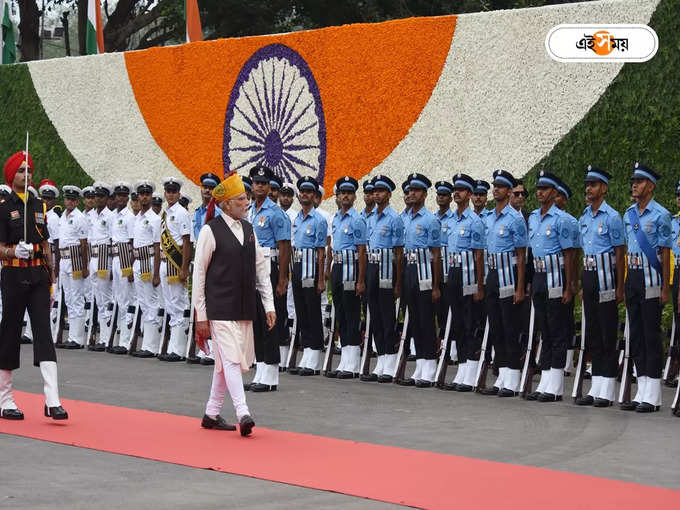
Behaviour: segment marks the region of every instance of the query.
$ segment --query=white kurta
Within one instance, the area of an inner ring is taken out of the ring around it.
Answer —
[[[252,321],[236,321],[210,320],[211,339],[219,345],[219,349],[214,349],[217,372],[221,370],[222,361],[219,357],[224,356],[226,360],[241,365],[241,370],[246,373],[255,360],[253,328]],[[196,247],[192,285],[192,303],[195,309],[198,322],[207,320],[205,285],[206,274],[216,247],[216,240],[209,226],[204,225],[200,231]],[[256,258],[255,262],[256,278],[256,288],[261,295],[263,306],[266,312],[275,312],[272,288],[270,280],[270,264],[264,254],[263,250],[256,240]],[[225,222],[239,242],[243,244],[244,239],[243,229],[240,222],[223,213],[219,218]]]

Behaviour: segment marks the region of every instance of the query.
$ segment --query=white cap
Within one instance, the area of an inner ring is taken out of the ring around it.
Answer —
[[[168,176],[170,177],[167,177],[163,178],[162,183],[164,188],[167,185],[172,183],[178,185],[181,189],[182,185],[182,180],[176,177]]]
[[[155,190],[155,186],[152,181],[151,181],[147,179],[143,179],[136,182],[134,186],[134,191],[138,193],[139,193],[139,188],[142,187],[150,187],[152,194]]]

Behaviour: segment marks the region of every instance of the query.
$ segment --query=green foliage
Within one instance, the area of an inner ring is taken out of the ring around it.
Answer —
[[[91,184],[92,180],[83,170],[68,150],[44,111],[34,88],[27,65],[22,64],[0,67],[0,158],[3,163],[12,154],[25,148],[26,131],[30,132],[30,141],[29,152],[36,166],[33,180],[36,186],[44,178],[48,177],[54,181],[59,189],[64,184],[74,184],[81,187]]]
[[[526,207],[531,210],[538,206],[533,191],[538,169],[547,169],[562,177],[573,190],[574,195],[568,206],[569,212],[578,218],[585,207],[583,177],[585,168],[589,163],[607,169],[614,177],[609,186],[607,202],[621,212],[630,205],[630,178],[633,163],[639,160],[647,163],[663,177],[656,190],[655,199],[673,213],[677,210],[675,203],[675,185],[680,176],[678,169],[680,137],[680,40],[680,0],[661,0],[650,22],[659,36],[659,50],[653,59],[645,63],[626,63],[619,74],[585,117],[532,169],[524,180],[531,194]]]

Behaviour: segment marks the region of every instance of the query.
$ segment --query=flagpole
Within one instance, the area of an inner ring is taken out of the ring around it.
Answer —
[[[28,201],[28,185],[29,155],[29,132],[27,131],[26,135],[26,139],[25,162],[26,166],[24,174],[25,174],[24,205],[24,227],[23,238],[24,242],[27,242],[27,223]]]

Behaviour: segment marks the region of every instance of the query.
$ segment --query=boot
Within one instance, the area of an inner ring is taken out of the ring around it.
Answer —
[[[24,415],[17,407],[13,399],[12,388],[12,372],[9,370],[0,370],[0,418],[12,420],[24,420]]]
[[[186,348],[187,337],[184,325],[180,324],[171,328],[168,349],[168,354],[175,354],[179,357],[183,359]]]
[[[57,365],[55,361],[44,361],[39,363],[41,372],[44,381],[45,407],[45,417],[51,417],[56,420],[63,420],[68,418],[68,414],[62,407],[59,399],[58,390]]]
[[[84,317],[70,318],[69,323],[69,348],[85,348],[85,327],[86,317],[82,316]]]
[[[144,329],[142,347],[141,351],[144,355],[139,357],[152,357],[158,354],[160,345],[160,333],[156,324],[152,322],[144,322]]]

